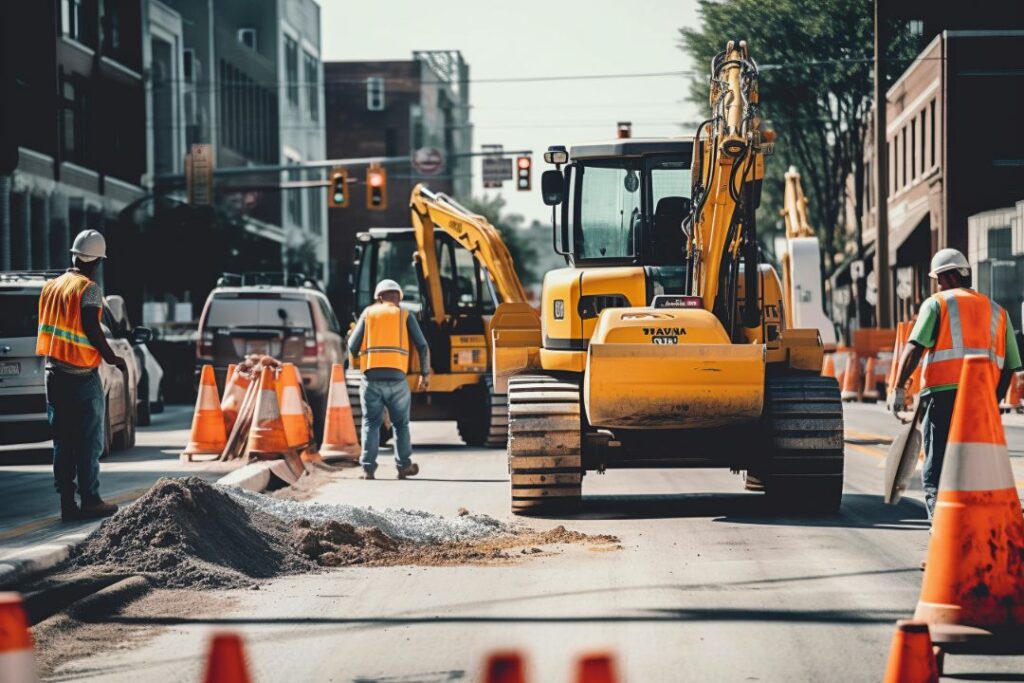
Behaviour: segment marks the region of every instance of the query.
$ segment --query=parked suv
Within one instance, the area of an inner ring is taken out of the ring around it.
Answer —
[[[329,385],[332,364],[344,362],[343,337],[340,325],[326,296],[312,281],[296,276],[285,278],[279,274],[258,273],[242,275],[225,274],[207,299],[199,323],[197,349],[196,382],[204,365],[213,364],[218,383],[222,387],[228,364],[240,362],[247,354],[267,354],[283,362],[292,362],[298,369],[318,421],[321,417]]]
[[[152,414],[162,412],[164,407],[163,388],[163,369],[150,351],[145,343],[135,343],[132,347],[139,371],[137,402],[138,425],[147,426],[151,424]],[[127,307],[122,296],[112,295],[104,298],[105,306],[103,322],[111,331],[114,337],[131,340],[134,328],[127,314]]]
[[[35,354],[38,325],[38,307],[39,295],[46,280],[58,276],[63,271],[0,272],[0,443],[22,443],[48,440],[51,436],[46,413],[44,359]],[[127,370],[123,372],[114,366],[101,362],[99,372],[107,404],[105,431],[106,452],[130,448],[134,445],[137,419],[137,389],[141,374],[133,348],[133,343],[146,340],[151,332],[146,328],[137,328],[131,335],[135,338],[117,336],[103,323],[102,328],[113,351],[126,360]],[[108,320],[110,313],[105,307],[103,317]]]

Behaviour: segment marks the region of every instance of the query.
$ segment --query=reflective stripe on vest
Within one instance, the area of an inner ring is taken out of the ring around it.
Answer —
[[[360,354],[365,359],[363,370],[383,368],[396,369],[408,373],[410,351],[407,329],[409,312],[395,305],[378,303],[368,307],[365,312],[364,331]]]
[[[925,350],[922,360],[922,389],[959,383],[963,359],[969,355],[979,355],[987,357],[992,362],[993,382],[998,385],[999,375],[1005,361],[1006,314],[1000,306],[983,295],[972,290],[958,289],[945,291],[934,295],[939,302],[940,312],[935,347]]]
[[[93,282],[80,273],[68,272],[44,284],[39,301],[39,324],[36,349],[37,355],[46,356],[70,365],[89,368],[100,366],[101,356],[89,340],[82,325],[81,310],[82,294]],[[101,309],[97,308],[97,317],[101,316]]]

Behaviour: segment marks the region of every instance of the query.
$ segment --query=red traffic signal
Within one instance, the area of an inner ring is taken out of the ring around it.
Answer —
[[[532,160],[530,156],[519,156],[516,160],[516,186],[518,191],[529,191],[531,188],[531,174]]]
[[[366,178],[367,193],[366,200],[366,207],[370,210],[386,210],[387,206],[387,173],[384,168],[377,166],[372,166],[368,168]]]
[[[331,171],[328,192],[328,204],[329,208],[347,208],[349,201],[347,171],[342,168],[336,168]]]

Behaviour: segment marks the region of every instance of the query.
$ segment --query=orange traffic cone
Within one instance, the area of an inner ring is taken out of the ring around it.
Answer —
[[[219,455],[226,445],[227,440],[224,417],[222,412],[212,365],[204,365],[201,375],[190,440],[181,455],[182,460],[191,461],[193,455]]]
[[[340,364],[334,364],[332,368],[331,381],[328,396],[323,443],[319,454],[324,458],[334,458],[343,459],[359,454],[359,443],[356,433],[344,375],[344,367]]]
[[[847,353],[847,362],[843,377],[841,396],[841,401],[855,401],[859,399],[860,374],[859,360],[854,352]]]
[[[836,377],[835,365],[832,353],[825,353],[823,361],[823,366],[821,376],[826,377]]]
[[[522,656],[516,652],[496,652],[488,656],[485,665],[485,670],[483,679],[485,683],[525,683],[525,667]]]
[[[229,383],[235,372],[237,368],[237,364],[229,363],[225,374],[224,393],[226,395],[227,388]]]
[[[250,680],[243,641],[239,635],[234,633],[218,633],[211,638],[204,679],[204,683],[250,683]]]
[[[900,358],[903,348],[903,337],[905,330],[905,323],[898,322],[893,350],[893,357],[891,362],[889,375],[886,383],[887,393],[891,394],[895,387],[896,380],[898,377]]]
[[[614,659],[607,653],[595,653],[583,656],[578,660],[576,680],[577,683],[615,683],[618,679]]]
[[[21,594],[14,592],[0,592],[0,681],[15,683],[27,683],[37,681],[32,637],[28,629],[28,621],[24,610]]]
[[[250,455],[258,459],[275,459],[284,457],[289,451],[286,435],[277,398],[274,370],[266,365],[262,370],[254,412],[253,424],[250,430],[247,449]]]
[[[861,393],[862,400],[873,402],[877,401],[880,397],[877,386],[876,369],[876,360],[874,356],[870,356],[866,362],[864,376],[864,385],[862,395]]]
[[[964,360],[946,448],[921,594],[914,618],[928,622],[935,642],[992,640],[991,635],[1013,631],[1016,649],[1024,626],[1024,563],[1019,556],[1024,545],[1024,521],[994,393],[993,367],[988,357],[970,355]]]
[[[893,637],[888,662],[883,683],[937,683],[939,679],[938,666],[930,637],[927,623],[921,621],[901,620],[896,623],[896,631]]]
[[[999,407],[1002,412],[1009,412],[1018,409],[1021,403],[1021,392],[1018,374],[1014,373],[1011,377],[1006,394],[1000,403]]]
[[[293,363],[285,363],[282,368],[278,384],[278,391],[280,403],[280,410],[287,440],[288,446],[299,450],[303,455],[303,459],[320,460],[309,424],[298,371]],[[316,457],[307,459],[307,455]]]
[[[244,373],[239,371],[236,366],[230,365],[224,395],[221,404],[221,409],[223,413],[226,433],[230,434],[238,417],[240,408],[252,379]]]

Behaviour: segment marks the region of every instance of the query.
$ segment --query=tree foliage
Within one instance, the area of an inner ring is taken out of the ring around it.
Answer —
[[[789,165],[795,165],[801,173],[812,220],[822,241],[828,267],[835,267],[835,255],[843,250],[843,223],[847,176],[854,172],[858,222],[860,218],[859,199],[864,195],[862,165],[867,116],[872,106],[873,70],[873,3],[861,0],[700,0],[698,27],[680,29],[680,47],[698,65],[709,65],[713,56],[722,50],[729,39],[747,39],[752,57],[760,66],[761,113],[778,135],[775,156],[766,163],[765,194],[758,217],[761,226],[775,224],[781,204],[782,176]],[[899,27],[893,27],[894,40],[885,65],[888,81],[899,75],[919,49],[918,40]],[[708,87],[707,78],[695,79],[689,97],[708,110]]]
[[[481,197],[474,197],[462,202],[468,209],[483,216],[498,230],[512,257],[518,276],[523,283],[528,285],[537,281],[540,276],[534,266],[538,253],[529,240],[526,231],[523,227],[525,218],[519,214],[501,213],[506,205],[505,199],[499,194],[490,195],[486,194]]]

